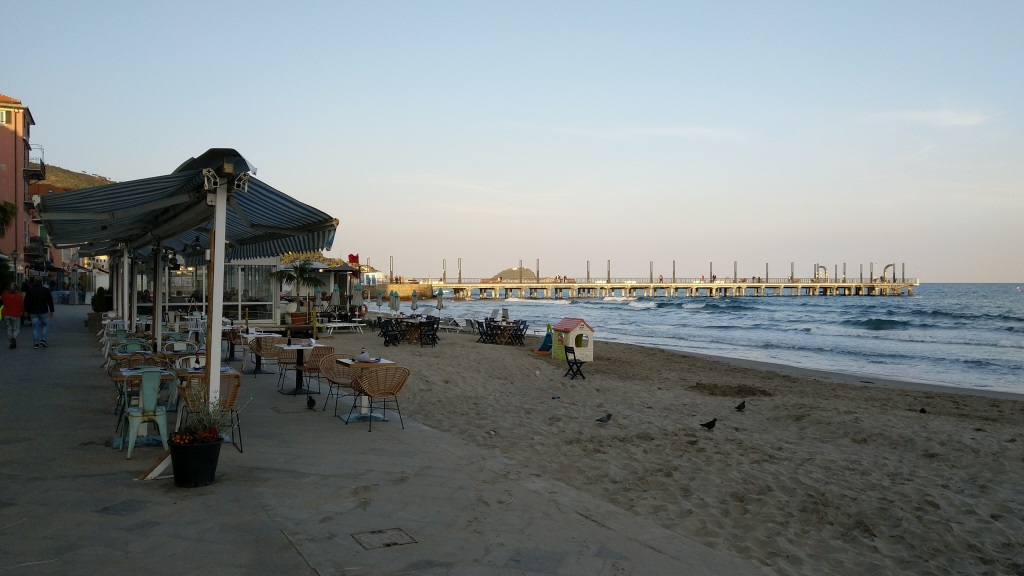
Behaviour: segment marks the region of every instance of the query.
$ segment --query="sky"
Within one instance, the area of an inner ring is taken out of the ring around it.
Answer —
[[[605,277],[673,276],[737,275],[812,276],[815,263],[853,276],[894,263],[898,274],[928,282],[1024,282],[1024,1],[835,1],[471,1],[293,2],[178,0],[174,2],[0,0],[7,25],[0,37],[0,93],[22,100],[36,118],[30,141],[44,148],[46,163],[124,181],[166,174],[212,147],[235,148],[257,167],[256,177],[341,221],[331,257],[357,253],[377,268],[411,277],[462,276],[486,277],[519,263],[546,276]]]

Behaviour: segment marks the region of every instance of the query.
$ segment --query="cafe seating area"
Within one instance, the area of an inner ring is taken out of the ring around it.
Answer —
[[[230,424],[222,428],[222,437],[243,452],[240,407],[242,393],[257,394],[275,390],[269,379],[255,380],[257,387],[243,385],[242,374],[276,375],[278,393],[303,397],[312,410],[317,402],[316,395],[325,395],[320,412],[334,399],[334,414],[346,423],[367,420],[371,431],[373,420],[388,421],[388,411],[398,415],[400,426],[404,428],[397,398],[409,377],[409,370],[382,358],[357,362],[357,354],[336,354],[334,347],[308,338],[292,338],[245,327],[225,326],[219,375],[220,385],[220,408],[230,413]],[[130,324],[117,316],[106,317],[98,337],[103,358],[102,366],[113,386],[114,447],[123,451],[129,459],[138,454],[138,446],[160,446],[167,450],[169,435],[189,422],[189,415],[204,408],[200,404],[211,380],[205,345],[207,317],[199,314],[181,315],[161,325],[159,340],[155,337],[151,317]],[[380,333],[388,345],[404,343],[436,348],[439,342],[440,319],[435,317],[387,319],[380,323]],[[352,399],[348,412],[338,410],[339,401]]]
[[[423,347],[427,346],[435,347],[440,343],[439,333],[441,325],[441,318],[434,316],[407,316],[409,317],[383,318],[378,320],[378,336],[383,338],[385,347],[398,345],[402,343],[417,344]]]
[[[489,317],[476,323],[478,334],[478,343],[525,346],[525,338],[528,328],[528,323],[524,320],[499,320]]]

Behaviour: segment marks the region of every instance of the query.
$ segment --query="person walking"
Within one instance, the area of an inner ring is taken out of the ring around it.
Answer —
[[[24,307],[31,317],[33,340],[33,348],[48,347],[47,341],[48,331],[48,320],[54,316],[54,304],[51,292],[43,284],[41,278],[37,277],[30,288],[24,300]]]
[[[9,349],[15,349],[17,346],[17,339],[21,330],[21,322],[24,311],[24,299],[22,293],[17,289],[16,284],[12,282],[2,296],[2,309],[3,322],[6,326],[6,330],[9,341]]]
[[[25,278],[21,285],[20,291],[23,296],[23,301],[27,295],[30,288],[32,284],[29,278]],[[28,315],[27,313],[23,313],[23,315],[20,321],[20,326],[25,326]]]

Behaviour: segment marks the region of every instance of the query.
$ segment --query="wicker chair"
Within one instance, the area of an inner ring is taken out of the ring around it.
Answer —
[[[189,341],[168,341],[163,343],[163,350],[165,353],[190,354],[197,354],[199,346],[195,342]]]
[[[338,362],[338,359],[355,357],[357,354],[330,354],[321,358],[319,370],[321,375],[328,380],[329,388],[322,411],[325,411],[330,397],[335,396],[335,406],[334,415],[337,416],[337,403],[341,396],[356,396],[357,392],[354,387],[354,381],[358,374],[358,371]]]
[[[281,349],[276,347],[276,344],[286,342],[285,338],[277,336],[255,338],[249,342],[251,352],[261,358],[261,364],[265,364],[269,361],[277,362]],[[254,369],[253,375],[260,373]]]
[[[278,388],[282,390],[287,380],[286,376],[288,371],[294,371],[297,367],[298,351],[293,349],[285,349],[277,348],[276,344],[279,344],[283,342],[275,342],[274,349],[278,350],[276,359],[278,366]],[[297,344],[310,345],[309,339],[304,339],[292,338],[292,343]]]
[[[318,383],[318,394],[322,392],[321,383],[321,362],[324,357],[335,354],[333,346],[321,345],[318,344],[311,350],[304,354],[303,363],[299,368],[302,372],[307,382],[306,389],[311,390],[309,383],[314,376]]]
[[[220,392],[218,403],[221,410],[229,411],[230,417],[228,430],[232,444],[241,454],[243,450],[238,401],[241,385],[240,375],[232,375],[228,377],[221,375]],[[207,408],[199,399],[207,397],[208,380],[206,374],[191,374],[184,383],[177,386],[178,396],[182,400],[183,404],[179,406],[176,430],[180,428],[183,422],[187,422],[189,414]],[[194,385],[204,392],[199,395],[190,395],[189,391]]]
[[[401,424],[404,430],[404,421],[401,416],[398,400],[398,395],[404,387],[410,375],[410,371],[405,367],[390,366],[365,370],[355,378],[354,387],[358,395],[365,395],[369,402],[369,413],[372,414],[373,410],[379,407],[382,411],[382,416],[386,419],[387,405],[389,401],[394,404],[394,410],[398,412]],[[345,424],[347,425],[352,416],[352,412],[356,409],[359,399],[357,395]],[[369,431],[372,431],[372,416],[369,420]]]

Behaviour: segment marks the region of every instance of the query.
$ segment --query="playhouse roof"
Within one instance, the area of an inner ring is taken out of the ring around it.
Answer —
[[[582,323],[589,331],[594,332],[594,329],[584,320],[580,318],[565,317],[553,327],[553,331],[564,332],[569,332],[578,328]]]

